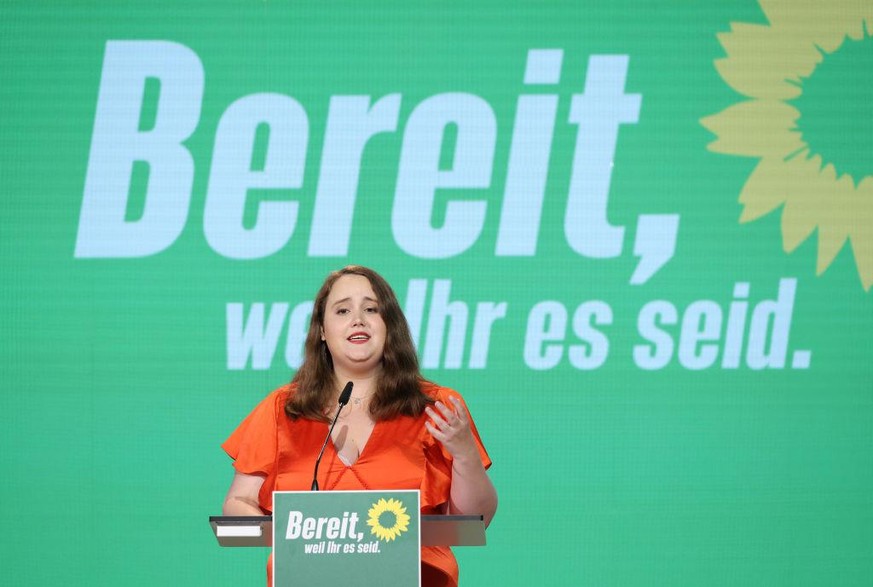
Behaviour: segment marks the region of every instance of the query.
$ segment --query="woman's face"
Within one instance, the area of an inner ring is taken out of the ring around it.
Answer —
[[[379,302],[368,279],[359,275],[343,275],[335,281],[326,300],[322,330],[322,338],[326,343],[333,359],[334,369],[341,375],[371,376],[379,370],[386,338],[386,327],[381,315]]]

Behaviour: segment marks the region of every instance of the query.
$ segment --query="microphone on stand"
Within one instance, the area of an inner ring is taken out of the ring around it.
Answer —
[[[312,483],[311,488],[312,491],[318,491],[319,489],[317,478],[317,471],[328,441],[331,437],[332,431],[337,421],[342,409],[348,402],[351,396],[353,386],[353,382],[349,381],[342,390],[338,402],[339,406],[320,451],[315,463]]]

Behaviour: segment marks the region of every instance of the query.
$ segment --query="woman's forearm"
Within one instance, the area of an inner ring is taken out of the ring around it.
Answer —
[[[256,502],[239,496],[230,496],[223,502],[222,513],[226,516],[262,516],[264,513]]]
[[[223,515],[230,516],[260,516],[264,514],[259,505],[258,496],[265,479],[265,475],[253,475],[236,472],[222,506]]]
[[[452,476],[449,509],[448,514],[483,514],[486,527],[489,525],[496,511],[497,505],[497,498],[496,491],[478,455],[478,453],[465,458],[457,458],[453,459]]]

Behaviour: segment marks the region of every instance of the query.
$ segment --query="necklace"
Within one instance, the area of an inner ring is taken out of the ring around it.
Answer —
[[[348,409],[339,413],[338,418],[339,421],[345,421],[351,415],[353,410],[365,409],[364,401],[369,399],[373,394],[370,394],[359,396],[350,396],[350,400],[348,405]]]
[[[373,395],[371,394],[366,394],[368,395],[358,396],[351,396],[351,399],[353,403],[353,405],[360,406],[364,400],[368,399]]]

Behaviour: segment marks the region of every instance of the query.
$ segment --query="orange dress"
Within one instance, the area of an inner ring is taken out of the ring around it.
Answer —
[[[328,442],[319,467],[318,479],[320,490],[369,490],[376,489],[399,490],[420,489],[421,514],[443,514],[450,495],[452,457],[424,426],[427,416],[423,414],[418,417],[401,416],[390,420],[377,422],[357,461],[349,466],[342,462],[332,443]],[[266,479],[259,493],[259,505],[266,514],[272,511],[272,491],[309,490],[316,458],[328,431],[328,424],[303,418],[293,421],[284,414],[284,403],[297,386],[290,384],[273,391],[249,414],[221,446],[234,461],[234,467],[240,473],[265,475]],[[423,547],[421,553],[423,585],[458,586],[458,565],[449,547]],[[424,394],[449,405],[449,396],[461,397],[457,392],[431,383],[422,383]],[[469,418],[483,464],[487,469],[491,462],[471,418]],[[271,566],[268,562],[268,586],[272,585]]]

